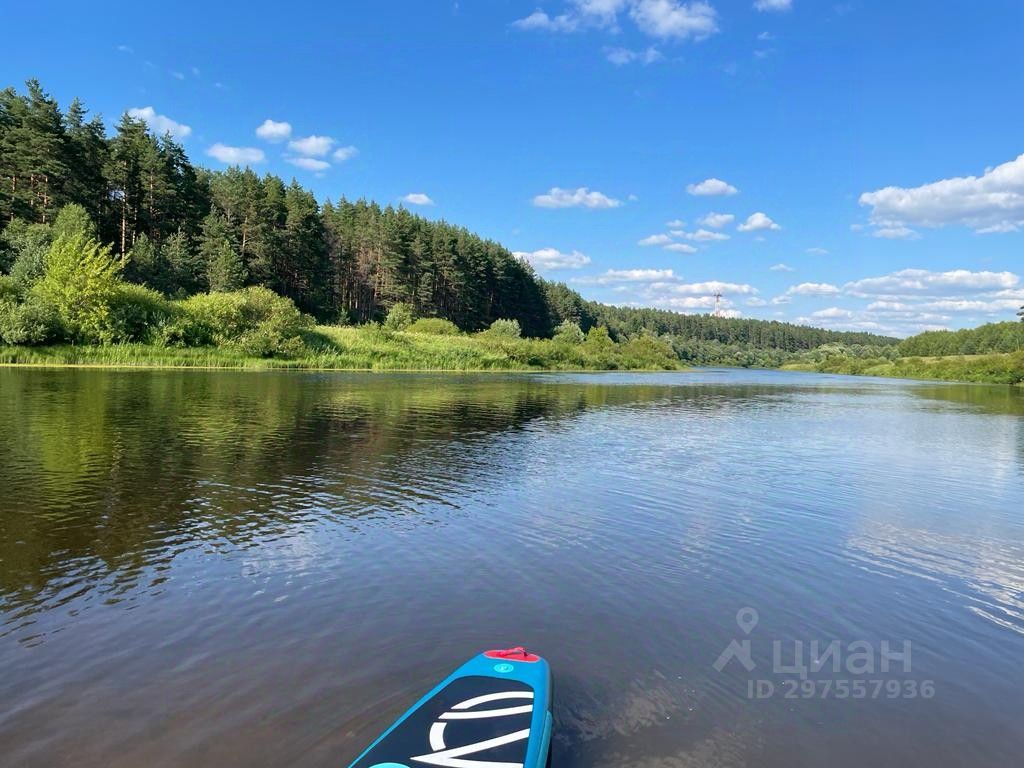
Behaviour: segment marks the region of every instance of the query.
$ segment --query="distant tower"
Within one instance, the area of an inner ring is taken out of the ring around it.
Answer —
[[[722,317],[721,302],[722,297],[723,297],[721,293],[714,294],[715,302],[714,317]]]

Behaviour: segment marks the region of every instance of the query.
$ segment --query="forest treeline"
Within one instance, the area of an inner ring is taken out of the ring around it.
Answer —
[[[465,331],[481,331],[500,319],[515,319],[526,336],[548,338],[567,320],[583,330],[605,325],[614,341],[645,333],[670,338],[681,359],[705,362],[740,360],[770,362],[761,352],[792,353],[828,344],[889,346],[897,341],[872,334],[829,331],[770,321],[730,319],[657,310],[614,307],[587,301],[564,284],[545,281],[504,246],[444,221],[431,221],[400,208],[359,200],[320,201],[295,181],[236,167],[214,172],[194,165],[171,135],[156,136],[143,121],[123,114],[110,136],[100,116],[91,116],[77,98],[65,110],[35,81],[29,81],[23,94],[10,87],[0,92],[0,271],[22,292],[43,278],[58,213],[71,204],[85,210],[94,237],[120,262],[120,278],[177,300],[209,292],[229,292],[254,285],[271,289],[323,323],[360,323],[383,320],[395,304],[409,305],[417,316],[446,318]]]

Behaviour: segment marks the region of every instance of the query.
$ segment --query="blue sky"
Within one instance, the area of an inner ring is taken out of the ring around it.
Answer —
[[[0,67],[3,85],[37,77],[64,105],[76,94],[111,123],[125,110],[136,110],[156,127],[176,129],[193,160],[217,169],[234,160],[302,181],[324,198],[367,197],[467,226],[524,254],[549,278],[567,281],[587,297],[617,303],[707,312],[719,291],[730,314],[906,335],[930,327],[962,327],[1014,316],[1014,306],[1024,302],[1024,107],[1020,41],[1024,28],[1024,2],[987,0],[983,9],[954,2],[763,0],[437,0],[257,6],[251,3],[105,4],[102,13],[80,4],[12,4],[4,13],[10,29]]]

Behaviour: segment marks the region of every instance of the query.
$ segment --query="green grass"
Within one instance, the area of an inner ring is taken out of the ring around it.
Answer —
[[[891,361],[881,358],[856,359],[848,357],[832,356],[818,363],[796,363],[784,365],[783,370],[798,370],[842,374],[980,383],[1024,385],[1024,352],[998,354],[937,357],[905,357]]]
[[[290,358],[259,358],[221,347],[179,348],[140,344],[57,346],[38,347],[0,346],[0,365],[221,368],[232,369],[305,369],[397,371],[404,370],[468,371],[512,370],[671,370],[683,367],[663,346],[654,340],[638,339],[621,344],[603,343],[563,344],[549,340],[498,338],[488,334],[439,335],[388,331],[378,326],[349,327],[317,326],[305,335],[305,349],[300,355]]]

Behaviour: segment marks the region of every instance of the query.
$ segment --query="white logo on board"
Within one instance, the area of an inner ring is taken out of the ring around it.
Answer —
[[[445,742],[445,729],[450,721],[471,720],[519,715],[533,712],[533,691],[510,691],[483,695],[472,698],[455,705],[451,710],[443,714],[431,727],[429,734],[431,753],[411,758],[412,760],[441,768],[523,768],[523,763],[501,762],[463,758],[511,743],[528,739],[531,732],[528,728],[475,743],[451,748]],[[518,700],[529,699],[532,703],[480,710],[473,708],[484,704],[514,699]]]

